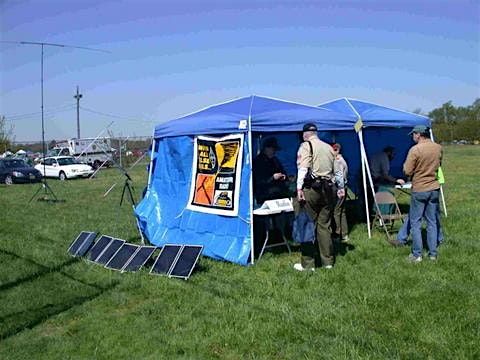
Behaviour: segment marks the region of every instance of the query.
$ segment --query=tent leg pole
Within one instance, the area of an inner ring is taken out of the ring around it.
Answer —
[[[152,172],[153,172],[153,163],[155,152],[155,148],[156,144],[155,139],[155,130],[152,137],[152,147],[150,156],[151,156],[150,160],[149,173],[147,185],[147,189],[150,189]]]
[[[254,203],[253,190],[253,156],[252,151],[253,147],[252,142],[251,119],[251,113],[253,102],[254,97],[252,96],[249,113],[248,122],[248,159],[250,163],[249,193],[250,223],[251,248],[250,256],[252,266],[254,263],[254,226],[253,221],[254,223],[253,207]]]
[[[371,232],[370,219],[369,208],[366,183],[365,162],[363,154],[363,145],[362,132],[361,129],[358,135],[360,143],[361,164],[362,170],[362,178],[364,193],[364,197],[366,216],[368,233],[368,237],[370,240],[371,236]]]
[[[373,199],[377,213],[380,214],[381,212],[375,197],[375,192],[372,179],[370,170],[363,141],[363,135],[361,129],[359,133],[360,134],[361,144],[362,150],[361,148],[362,155],[364,158],[365,168],[367,172],[370,188],[372,192],[373,196]],[[388,235],[387,225],[382,220],[382,224],[381,224],[384,228],[387,234],[387,239],[390,243],[390,239]]]
[[[444,214],[446,218],[447,216],[447,210],[444,196],[443,187],[444,186],[440,185],[440,192],[443,208]]]
[[[440,185],[440,192],[443,208],[444,214],[446,218],[447,216],[447,212],[445,199],[443,191],[443,187],[444,186]],[[430,139],[434,142],[433,130],[431,130],[430,133]]]

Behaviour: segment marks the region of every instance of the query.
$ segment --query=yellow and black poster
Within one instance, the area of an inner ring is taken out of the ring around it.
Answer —
[[[204,136],[197,136],[194,141],[194,149],[192,179],[189,201],[187,208],[193,210],[208,213],[232,216],[238,216],[238,207],[241,173],[243,141],[243,134],[231,135],[220,138],[216,138]]]

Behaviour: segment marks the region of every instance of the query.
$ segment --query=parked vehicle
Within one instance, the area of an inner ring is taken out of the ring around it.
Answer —
[[[78,139],[74,138],[57,142],[55,147],[49,151],[49,156],[71,156],[80,162],[90,165],[95,168],[97,168],[103,164],[107,167],[113,165],[112,158],[114,149],[111,148],[111,143],[110,138],[106,137],[101,138],[86,138]]]
[[[12,158],[5,158],[0,160],[0,182],[4,183],[8,185],[15,183],[29,183],[40,182],[42,178],[42,174],[36,169],[30,166],[24,161],[22,159]]]
[[[62,180],[78,177],[87,177],[94,173],[94,169],[90,165],[79,163],[75,158],[68,156],[56,156],[52,157],[48,157],[42,160],[41,160],[39,164],[35,165],[35,169],[39,170],[41,174],[47,177],[53,177]],[[45,173],[43,172],[45,167]]]

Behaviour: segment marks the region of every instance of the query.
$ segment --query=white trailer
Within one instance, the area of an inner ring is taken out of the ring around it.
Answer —
[[[111,142],[109,137],[102,137],[100,138],[83,138],[79,139],[73,138],[66,140],[57,142],[55,147],[50,151],[51,156],[72,156],[81,162],[88,164],[95,168],[102,166],[111,166],[113,163],[113,150],[111,146]]]

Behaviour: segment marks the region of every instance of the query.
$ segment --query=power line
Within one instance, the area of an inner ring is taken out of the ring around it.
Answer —
[[[22,114],[4,115],[6,119],[7,120],[11,121],[16,120],[22,120],[28,118],[37,116],[41,114],[40,110],[39,112],[35,112]],[[54,113],[67,111],[75,108],[75,104],[66,104],[60,106],[44,110],[45,115],[46,114],[54,114]]]
[[[80,109],[96,114],[124,120],[135,122],[153,123],[153,120],[138,119],[136,118],[127,117],[113,114],[101,112],[96,110],[91,109],[80,106]]]

